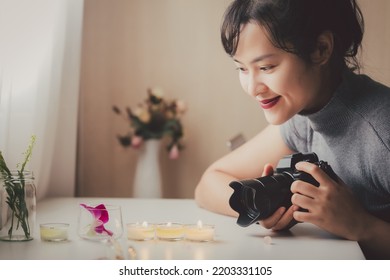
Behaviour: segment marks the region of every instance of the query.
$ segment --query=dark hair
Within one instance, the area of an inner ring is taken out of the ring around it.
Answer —
[[[356,57],[363,37],[364,27],[364,23],[363,16],[359,7],[355,0],[234,0],[226,10],[221,28],[221,38],[224,49],[229,55],[233,56],[236,52],[242,26],[247,23],[254,22],[264,27],[269,34],[271,42],[277,47],[291,53],[293,53],[304,59],[307,63],[311,63],[310,54],[316,49],[318,36],[325,31],[329,31],[333,33],[334,39],[334,48],[332,58],[332,62],[338,67],[342,67],[348,64],[352,68],[359,68],[359,64]]]

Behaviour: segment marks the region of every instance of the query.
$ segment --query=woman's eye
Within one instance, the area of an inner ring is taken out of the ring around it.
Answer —
[[[273,69],[275,67],[272,65],[267,65],[269,66],[264,66],[260,67],[260,70],[263,71],[268,71]]]
[[[246,72],[247,70],[245,68],[241,67],[238,67],[235,69],[241,72]]]

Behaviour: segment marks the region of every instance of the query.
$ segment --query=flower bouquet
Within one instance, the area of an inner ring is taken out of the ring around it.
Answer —
[[[126,108],[126,114],[123,114],[121,110],[116,106],[113,106],[113,111],[119,115],[123,116],[130,125],[130,131],[125,135],[117,135],[119,141],[122,146],[127,147],[139,148],[144,142],[150,139],[160,139],[167,136],[170,140],[167,146],[170,158],[175,159],[179,157],[179,151],[183,149],[184,147],[180,141],[183,136],[183,128],[180,120],[181,116],[185,113],[186,109],[185,102],[178,100],[167,100],[163,98],[163,94],[161,90],[157,88],[149,89],[147,91],[148,96],[144,102],[137,105],[134,109]]]

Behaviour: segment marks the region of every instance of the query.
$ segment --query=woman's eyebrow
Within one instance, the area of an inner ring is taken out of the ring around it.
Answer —
[[[250,64],[256,63],[261,61],[265,59],[276,55],[272,53],[269,54],[260,55],[260,56],[254,58],[254,59],[250,61]],[[238,63],[243,64],[243,63],[238,60],[237,59],[233,57],[233,60]]]

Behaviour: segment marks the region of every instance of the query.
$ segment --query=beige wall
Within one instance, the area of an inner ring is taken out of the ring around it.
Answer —
[[[222,15],[230,0],[85,0],[85,7],[81,78],[80,121],[78,161],[78,196],[131,196],[132,179],[137,158],[137,151],[122,148],[115,139],[116,134],[126,131],[127,124],[111,111],[112,105],[133,106],[144,99],[147,87],[159,86],[163,88],[168,98],[178,98],[187,102],[189,109],[183,120],[185,131],[185,149],[180,159],[173,161],[168,160],[163,150],[161,156],[165,197],[192,197],[194,188],[205,168],[213,161],[227,152],[226,140],[237,132],[241,132],[248,138],[254,135],[266,125],[263,115],[257,104],[244,94],[240,87],[234,65],[222,49],[219,38],[219,28]],[[390,84],[390,59],[387,50],[390,46],[390,27],[385,15],[389,10],[388,0],[360,1],[366,14],[367,32],[364,57],[367,62],[366,71],[383,82]]]
[[[363,60],[364,72],[370,75],[377,80],[390,86],[390,23],[389,13],[390,11],[390,0],[360,0],[359,2],[364,15],[365,15],[365,20],[366,30],[363,45]]]
[[[83,14],[83,1],[77,0],[36,0],[32,1],[18,0],[0,0],[0,150],[4,156],[9,167],[14,169],[23,158],[22,153],[28,146],[31,135],[35,135],[36,139],[31,160],[26,167],[34,173],[38,199],[50,196],[73,196],[75,191],[78,108],[80,72],[81,42],[81,34]]]

